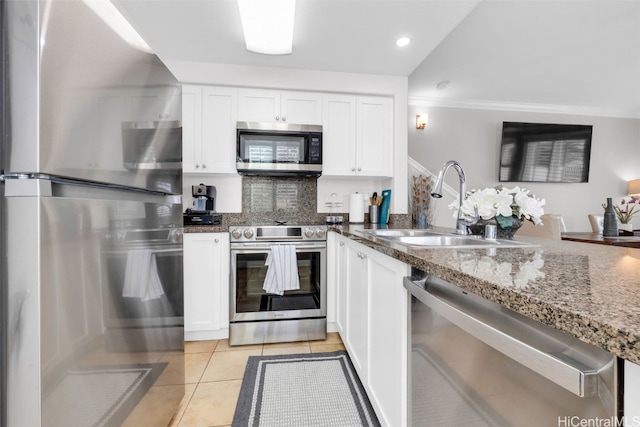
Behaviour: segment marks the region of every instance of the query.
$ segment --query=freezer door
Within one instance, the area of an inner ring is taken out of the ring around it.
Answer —
[[[139,50],[129,45],[87,5],[94,2],[72,1],[58,1],[44,2],[26,0],[6,2],[7,20],[8,78],[3,83],[7,86],[6,127],[11,132],[7,142],[4,172],[36,172],[101,182],[125,185],[181,194],[181,148],[182,140],[181,117],[181,86],[172,74],[154,54]]]
[[[8,326],[8,426],[103,425],[119,425],[126,420],[137,426],[142,418],[149,425],[167,425],[184,394],[183,312],[182,252],[181,229],[168,228],[167,236],[173,238],[163,242],[126,244],[125,238],[131,231],[145,229],[162,230],[158,225],[167,218],[157,216],[166,208],[164,203],[135,201],[132,195],[123,194],[120,200],[60,197],[9,196],[5,198],[7,208],[9,321]],[[159,399],[164,403],[160,408],[145,406]],[[161,256],[169,251],[173,257],[170,264]]]

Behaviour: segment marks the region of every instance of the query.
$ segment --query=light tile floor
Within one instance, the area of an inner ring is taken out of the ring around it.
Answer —
[[[248,356],[329,352],[345,349],[338,333],[329,333],[325,341],[309,341],[286,343],[251,345],[229,347],[228,340],[208,341],[194,341],[185,343],[185,374],[186,380],[185,395],[169,427],[198,427],[231,426]]]

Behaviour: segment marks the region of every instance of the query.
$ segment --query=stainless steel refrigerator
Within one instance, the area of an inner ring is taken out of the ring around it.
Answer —
[[[111,3],[105,0],[3,0],[0,4],[0,53],[2,57],[0,173],[0,316],[0,425],[5,426],[65,426],[168,425],[184,394],[181,127],[181,86],[160,60],[131,33],[123,32],[97,8]]]

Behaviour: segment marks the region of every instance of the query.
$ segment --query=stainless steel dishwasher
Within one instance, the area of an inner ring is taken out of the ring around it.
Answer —
[[[404,286],[411,294],[411,309],[409,351],[409,426],[537,426],[612,425],[622,418],[622,362],[610,353],[582,342],[573,337],[535,321],[437,278],[414,270],[411,277],[404,278]]]

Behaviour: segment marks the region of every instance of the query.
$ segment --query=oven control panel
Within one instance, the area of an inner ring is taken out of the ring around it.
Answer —
[[[327,225],[287,226],[279,225],[277,226],[238,226],[230,228],[230,242],[266,241],[275,242],[282,241],[326,241]]]

